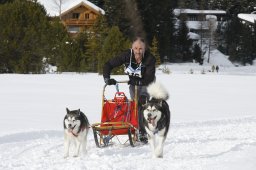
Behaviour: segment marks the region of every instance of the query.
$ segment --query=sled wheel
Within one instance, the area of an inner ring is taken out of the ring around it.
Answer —
[[[133,135],[131,128],[128,129],[128,135],[130,144],[133,148],[135,145],[134,146],[135,143],[135,132]]]
[[[93,132],[96,146],[100,148],[101,147],[99,143],[99,139],[97,138],[100,138],[100,134],[98,132],[95,128],[93,128]]]

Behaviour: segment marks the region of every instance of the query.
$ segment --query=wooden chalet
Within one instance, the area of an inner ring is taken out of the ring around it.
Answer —
[[[93,8],[93,6],[88,5],[85,1],[81,1],[81,2],[67,10],[61,13],[60,17],[63,23],[66,27],[69,33],[74,34],[76,34],[82,31],[84,31],[86,30],[94,24],[98,16],[104,14],[104,11],[98,8]]]
[[[56,1],[51,0],[38,0],[46,9],[47,12],[50,17],[60,17],[61,20],[67,29],[68,32],[73,36],[77,35],[80,32],[85,31],[92,26],[95,22],[98,16],[106,14],[105,13],[105,11],[87,0],[67,0],[63,1],[63,4],[61,4],[61,12],[60,14],[58,9],[60,6],[60,4],[56,5]]]

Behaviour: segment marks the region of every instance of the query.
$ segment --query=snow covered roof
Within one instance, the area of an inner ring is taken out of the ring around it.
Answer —
[[[195,14],[226,14],[226,11],[220,10],[203,10],[187,9],[174,9],[173,13],[177,16],[181,15],[180,14],[180,13]]]
[[[208,30],[209,28],[208,21],[186,21],[187,26],[189,29],[202,30],[200,29],[204,30]]]
[[[208,20],[212,19],[217,20],[217,17],[214,15],[206,15],[206,20]]]
[[[190,32],[188,33],[189,39],[195,40],[199,40],[200,39],[200,35],[197,34],[192,32]]]
[[[65,13],[70,10],[75,8],[80,5],[83,5],[88,6],[93,10],[97,11],[103,14],[105,14],[105,11],[94,4],[90,2],[87,0],[62,0],[61,12],[62,14]],[[49,16],[59,16],[59,10],[58,3],[59,5],[59,0],[38,0],[38,2],[44,6],[47,12],[48,15],[49,13]]]
[[[256,14],[244,14],[240,13],[242,14],[238,14],[238,18],[242,19],[243,20],[251,23],[255,23],[256,21]]]

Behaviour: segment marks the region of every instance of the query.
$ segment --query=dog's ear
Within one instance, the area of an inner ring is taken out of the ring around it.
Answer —
[[[69,113],[70,112],[68,108],[66,108],[67,113]]]
[[[80,109],[78,109],[78,113],[80,116]]]
[[[152,98],[151,101],[152,102],[160,106],[161,108],[162,106],[162,100],[160,99]]]
[[[162,100],[158,100],[160,101],[158,103],[161,108],[162,106]]]

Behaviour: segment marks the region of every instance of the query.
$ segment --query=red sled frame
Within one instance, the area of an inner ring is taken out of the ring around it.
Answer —
[[[134,147],[138,137],[138,115],[137,102],[138,104],[137,97],[137,86],[135,86],[135,100],[128,99],[124,92],[119,92],[119,88],[118,83],[128,83],[128,81],[118,81],[116,85],[117,92],[115,94],[114,99],[108,100],[105,96],[105,90],[107,85],[105,84],[103,88],[102,101],[102,108],[101,123],[96,123],[92,124],[92,127],[96,146],[102,148],[100,147],[105,147],[109,145],[113,137],[117,137],[118,141],[121,143],[117,136],[122,135],[128,135],[128,138],[125,143],[129,141],[130,145]]]

